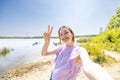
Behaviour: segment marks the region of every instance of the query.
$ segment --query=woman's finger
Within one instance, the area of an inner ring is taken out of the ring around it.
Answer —
[[[49,24],[48,27],[48,33],[51,34],[53,29],[53,26],[52,28]]]
[[[53,26],[52,28],[51,26],[49,34],[50,33],[51,35],[53,28]]]
[[[48,25],[48,34],[50,31],[50,25]]]

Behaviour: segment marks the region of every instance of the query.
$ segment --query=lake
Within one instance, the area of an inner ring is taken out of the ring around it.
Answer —
[[[3,47],[10,49],[11,51],[5,56],[0,56],[0,75],[4,72],[11,69],[22,66],[23,65],[28,64],[33,62],[33,60],[36,60],[40,58],[41,52],[42,47],[44,42],[44,39],[0,39],[0,49],[5,48]],[[51,39],[51,42],[49,48],[50,50],[55,48],[55,44],[54,46],[53,42],[57,43],[55,42],[59,42],[59,39]]]

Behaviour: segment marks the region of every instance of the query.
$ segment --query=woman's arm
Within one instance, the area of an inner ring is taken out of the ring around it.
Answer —
[[[51,28],[49,24],[48,27],[48,31],[43,33],[44,37],[44,44],[42,50],[41,55],[45,56],[48,55],[56,53],[54,52],[56,51],[49,51],[48,53],[49,42],[50,44],[50,39],[53,28],[52,26]]]
[[[42,51],[41,55],[45,56],[55,54],[55,50],[49,51],[48,52],[48,48],[49,44],[45,43],[44,44],[42,50]]]
[[[80,54],[80,58],[83,66],[83,70],[86,76],[91,80],[115,80],[111,77],[113,76],[111,76],[99,65],[91,61],[89,57],[88,52],[83,48],[82,50],[81,48]]]

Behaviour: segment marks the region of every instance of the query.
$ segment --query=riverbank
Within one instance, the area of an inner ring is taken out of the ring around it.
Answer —
[[[54,62],[55,56],[54,55],[50,56],[39,58],[41,59],[35,62],[33,60],[33,63],[27,64],[21,67],[17,68],[14,69],[6,72],[2,75],[1,74],[0,80],[49,80],[52,67],[54,66]],[[112,65],[108,67],[104,67],[105,69],[105,71],[106,69],[108,73],[116,79],[114,80],[120,80],[120,67],[119,69],[120,65],[120,62],[113,64]],[[83,72],[79,75],[81,76],[78,76],[77,80],[88,80],[84,73]]]
[[[1,74],[0,80],[34,80],[38,79],[43,80],[50,80],[47,78],[49,78],[51,70],[55,56],[46,56],[48,57],[35,58],[38,59],[33,61],[29,64],[27,64],[21,67],[10,70],[6,72],[2,75]],[[38,60],[39,59],[41,60]],[[38,74],[40,75],[37,75]]]

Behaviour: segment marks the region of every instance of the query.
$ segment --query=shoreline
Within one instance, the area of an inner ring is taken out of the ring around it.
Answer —
[[[5,72],[1,75],[0,76],[0,80],[10,80],[8,79],[13,80],[23,80],[19,78],[21,78],[21,77],[32,72],[38,71],[42,71],[42,72],[46,71],[47,67],[50,71],[51,69],[54,61],[54,57],[56,56],[46,56],[48,57],[43,57],[36,59],[38,60],[34,60],[30,63],[28,64],[23,65],[23,66],[11,69]],[[38,59],[40,59],[39,61]],[[14,79],[15,78],[17,79]]]
[[[49,80],[51,73],[52,68],[54,65],[54,63],[55,55],[50,55],[52,56],[47,56],[43,57],[42,55],[42,57],[39,61],[37,60],[38,61],[33,61],[33,63],[27,64],[21,67],[17,68],[15,68],[6,72],[2,75],[0,76],[0,80]],[[120,67],[120,62],[119,62],[117,63],[116,63],[111,66],[107,67],[103,67],[109,74],[115,78],[115,80],[120,80],[120,74],[119,70],[120,72],[119,65]],[[77,76],[77,80],[89,80],[82,71],[78,77]]]

